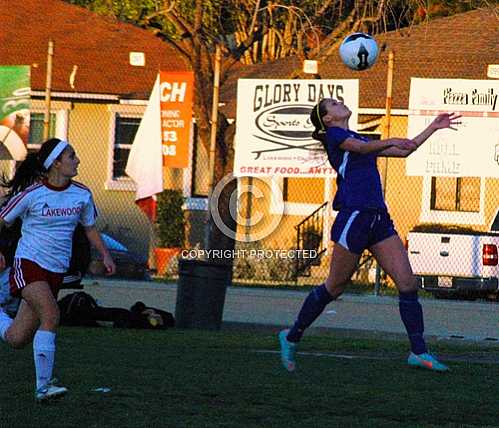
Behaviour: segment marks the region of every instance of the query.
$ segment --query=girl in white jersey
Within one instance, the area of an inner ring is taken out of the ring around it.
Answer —
[[[23,221],[21,238],[16,249],[13,267],[10,273],[10,294],[23,298],[18,313],[13,320],[0,310],[0,335],[12,348],[22,348],[33,340],[33,346],[36,376],[35,400],[40,401],[66,393],[68,389],[56,385],[52,378],[54,362],[56,329],[59,323],[59,311],[56,298],[64,273],[68,270],[74,230],[77,224],[81,223],[90,242],[101,254],[108,274],[115,273],[115,265],[95,226],[96,211],[91,192],[86,186],[71,180],[77,175],[77,169],[80,162],[73,148],[67,142],[54,138],[43,143],[38,153],[29,154],[17,170],[13,179],[5,184],[8,189],[7,202],[0,211],[0,228],[20,217]],[[5,256],[0,253],[0,271],[5,268]]]

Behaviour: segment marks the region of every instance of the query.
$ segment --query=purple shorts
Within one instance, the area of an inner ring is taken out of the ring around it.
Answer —
[[[397,234],[389,214],[387,211],[366,210],[361,211],[357,210],[340,210],[337,215],[331,231],[331,239],[353,253],[360,255],[365,250],[391,236]]]

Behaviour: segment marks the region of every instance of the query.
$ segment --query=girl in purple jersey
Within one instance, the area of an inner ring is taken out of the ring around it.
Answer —
[[[362,252],[368,248],[384,270],[394,281],[399,292],[399,312],[409,337],[411,349],[408,359],[408,365],[439,371],[448,371],[447,367],[428,352],[423,335],[424,329],[422,308],[418,300],[418,285],[410,265],[407,253],[393,225],[384,202],[381,183],[376,164],[376,157],[407,157],[429,138],[437,130],[447,128],[453,129],[460,116],[455,114],[440,113],[426,129],[413,139],[393,138],[374,141],[369,141],[347,127],[351,112],[342,102],[332,99],[323,99],[312,110],[310,118],[315,128],[312,136],[323,144],[331,164],[337,173],[337,190],[332,207],[338,211],[330,236],[335,243],[331,260],[329,274],[324,284],[314,288],[306,298],[293,326],[279,333],[282,363],[288,371],[296,370],[295,353],[297,345],[306,329],[315,321],[329,303],[341,295],[355,270]]]
[[[115,265],[95,226],[96,211],[90,189],[74,181],[80,161],[73,148],[67,142],[54,138],[43,143],[38,153],[29,154],[18,168],[12,180],[3,183],[8,190],[7,201],[0,211],[0,228],[20,217],[23,222],[21,237],[18,243],[10,276],[10,294],[23,298],[14,320],[0,309],[0,337],[13,348],[21,348],[33,341],[33,347],[36,377],[35,398],[38,402],[67,393],[67,388],[56,385],[52,377],[54,363],[56,330],[59,323],[59,311],[56,299],[63,277],[69,266],[73,233],[78,223],[82,224],[89,241],[101,254],[108,274],[115,273]],[[5,256],[0,253],[0,271],[5,268]]]

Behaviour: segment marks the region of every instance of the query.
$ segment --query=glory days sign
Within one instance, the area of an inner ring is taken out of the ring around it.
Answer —
[[[334,175],[321,144],[310,137],[314,128],[309,119],[310,111],[321,98],[334,98],[347,104],[352,112],[350,127],[354,130],[357,124],[358,106],[358,80],[290,80],[238,79],[234,175],[239,176],[289,176],[314,177]]]

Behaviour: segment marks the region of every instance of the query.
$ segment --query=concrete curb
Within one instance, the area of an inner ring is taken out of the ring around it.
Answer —
[[[450,340],[454,342],[479,342],[493,345],[499,343],[499,304],[490,302],[477,302],[421,299],[425,314],[425,334],[440,340]],[[405,335],[405,330],[400,320],[398,309],[398,298],[391,296],[378,296],[345,294],[339,300],[332,302],[325,312],[314,322],[314,328],[372,332]],[[284,327],[292,324],[308,292],[304,291],[235,287],[229,287],[226,294],[223,323],[240,323]],[[84,290],[100,301],[103,306],[128,308],[139,299],[147,305],[174,313],[177,287],[175,282],[170,283],[133,281],[123,281],[99,278],[84,281]],[[62,296],[75,290],[63,290]]]

